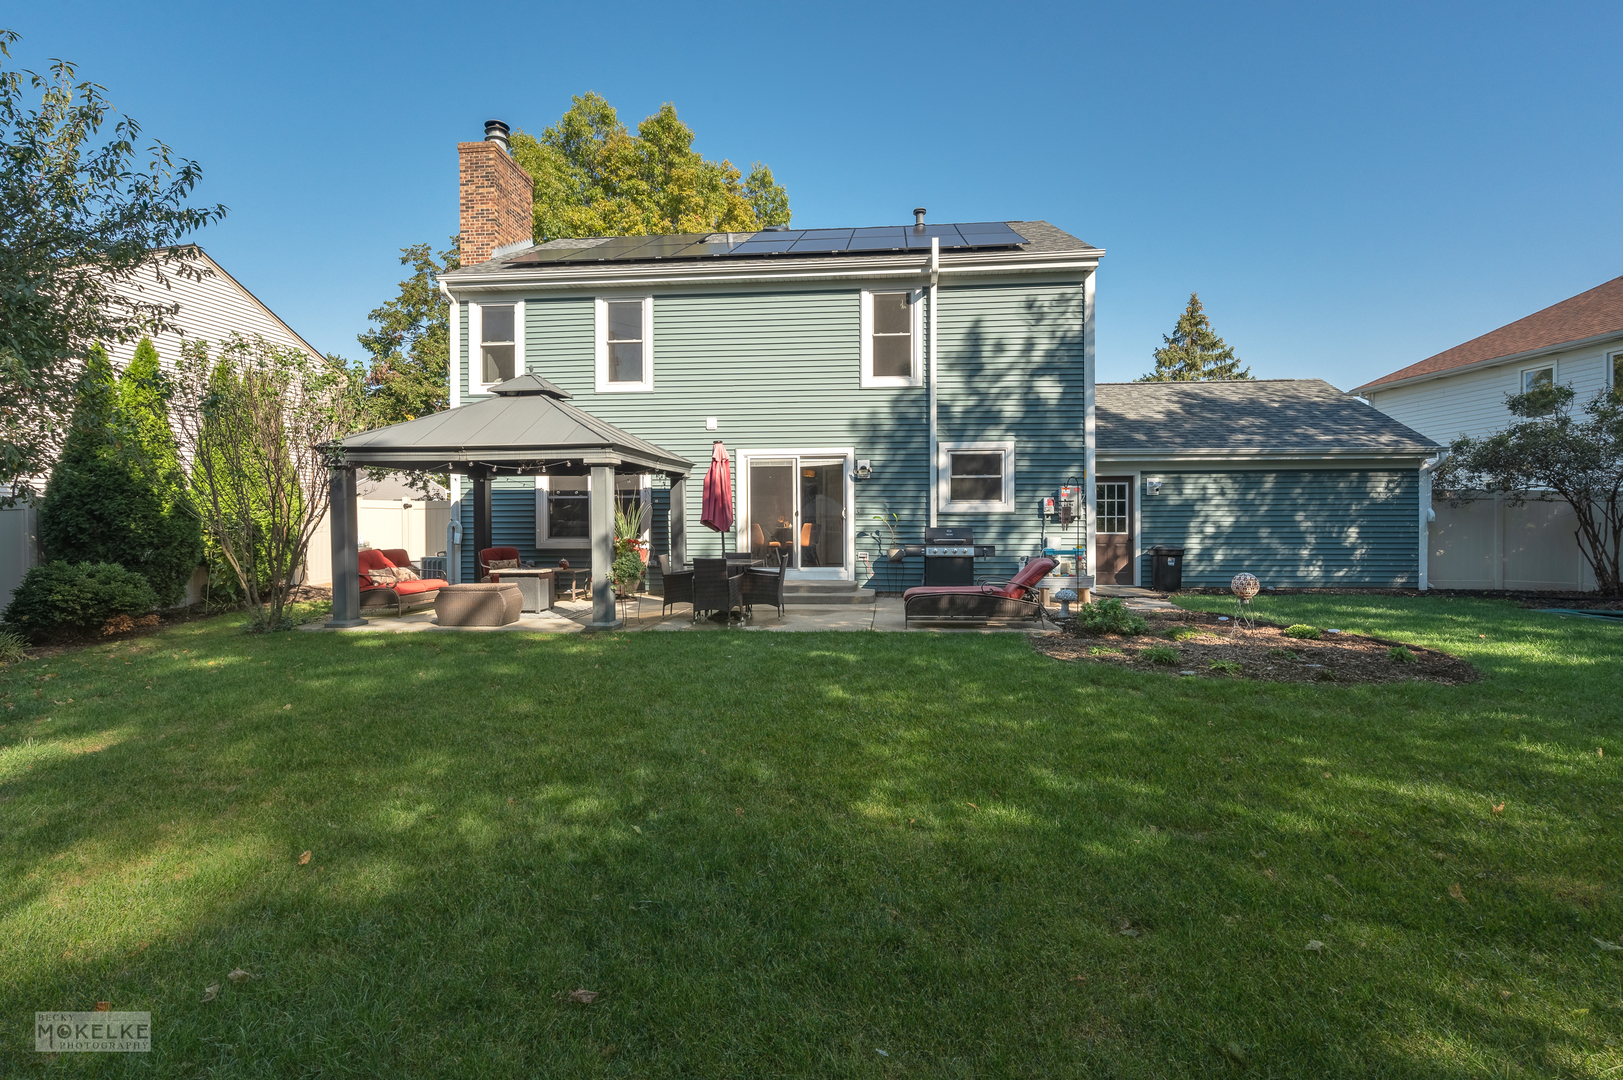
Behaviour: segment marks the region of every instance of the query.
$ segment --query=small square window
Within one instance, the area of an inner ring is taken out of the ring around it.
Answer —
[[[599,300],[597,304],[597,388],[599,392],[652,390],[651,298]]]
[[[1554,385],[1554,368],[1547,366],[1542,368],[1529,369],[1522,372],[1522,391],[1525,393],[1541,387],[1546,387]]]
[[[1014,443],[974,443],[940,444],[938,463],[938,489],[939,509],[946,511],[1010,512],[1014,507]]]

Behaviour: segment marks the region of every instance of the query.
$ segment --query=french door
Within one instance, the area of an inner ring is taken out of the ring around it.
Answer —
[[[787,565],[795,578],[850,578],[854,541],[851,524],[850,453],[845,451],[741,451],[739,548],[770,565]]]

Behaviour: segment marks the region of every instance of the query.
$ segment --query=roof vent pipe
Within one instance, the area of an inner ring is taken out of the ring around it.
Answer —
[[[485,121],[485,137],[484,141],[496,143],[505,152],[510,153],[509,132],[511,128],[504,122],[495,119]]]
[[[927,212],[926,208],[922,207],[918,207],[913,210],[916,219],[915,224],[916,229],[925,227],[925,216]]]

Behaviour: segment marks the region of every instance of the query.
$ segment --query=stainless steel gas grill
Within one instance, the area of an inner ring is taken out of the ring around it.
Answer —
[[[995,545],[975,545],[972,529],[967,526],[926,528],[924,536],[925,542],[921,545],[908,545],[907,554],[924,556],[923,585],[930,586],[975,585],[974,559],[996,556]]]

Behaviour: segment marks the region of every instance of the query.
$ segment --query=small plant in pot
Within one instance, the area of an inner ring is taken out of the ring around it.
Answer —
[[[887,559],[893,563],[902,561],[904,557],[904,550],[899,542],[897,528],[900,521],[899,515],[887,509],[886,514],[874,515],[873,519],[881,523],[886,529],[889,535],[889,544],[885,551]]]

